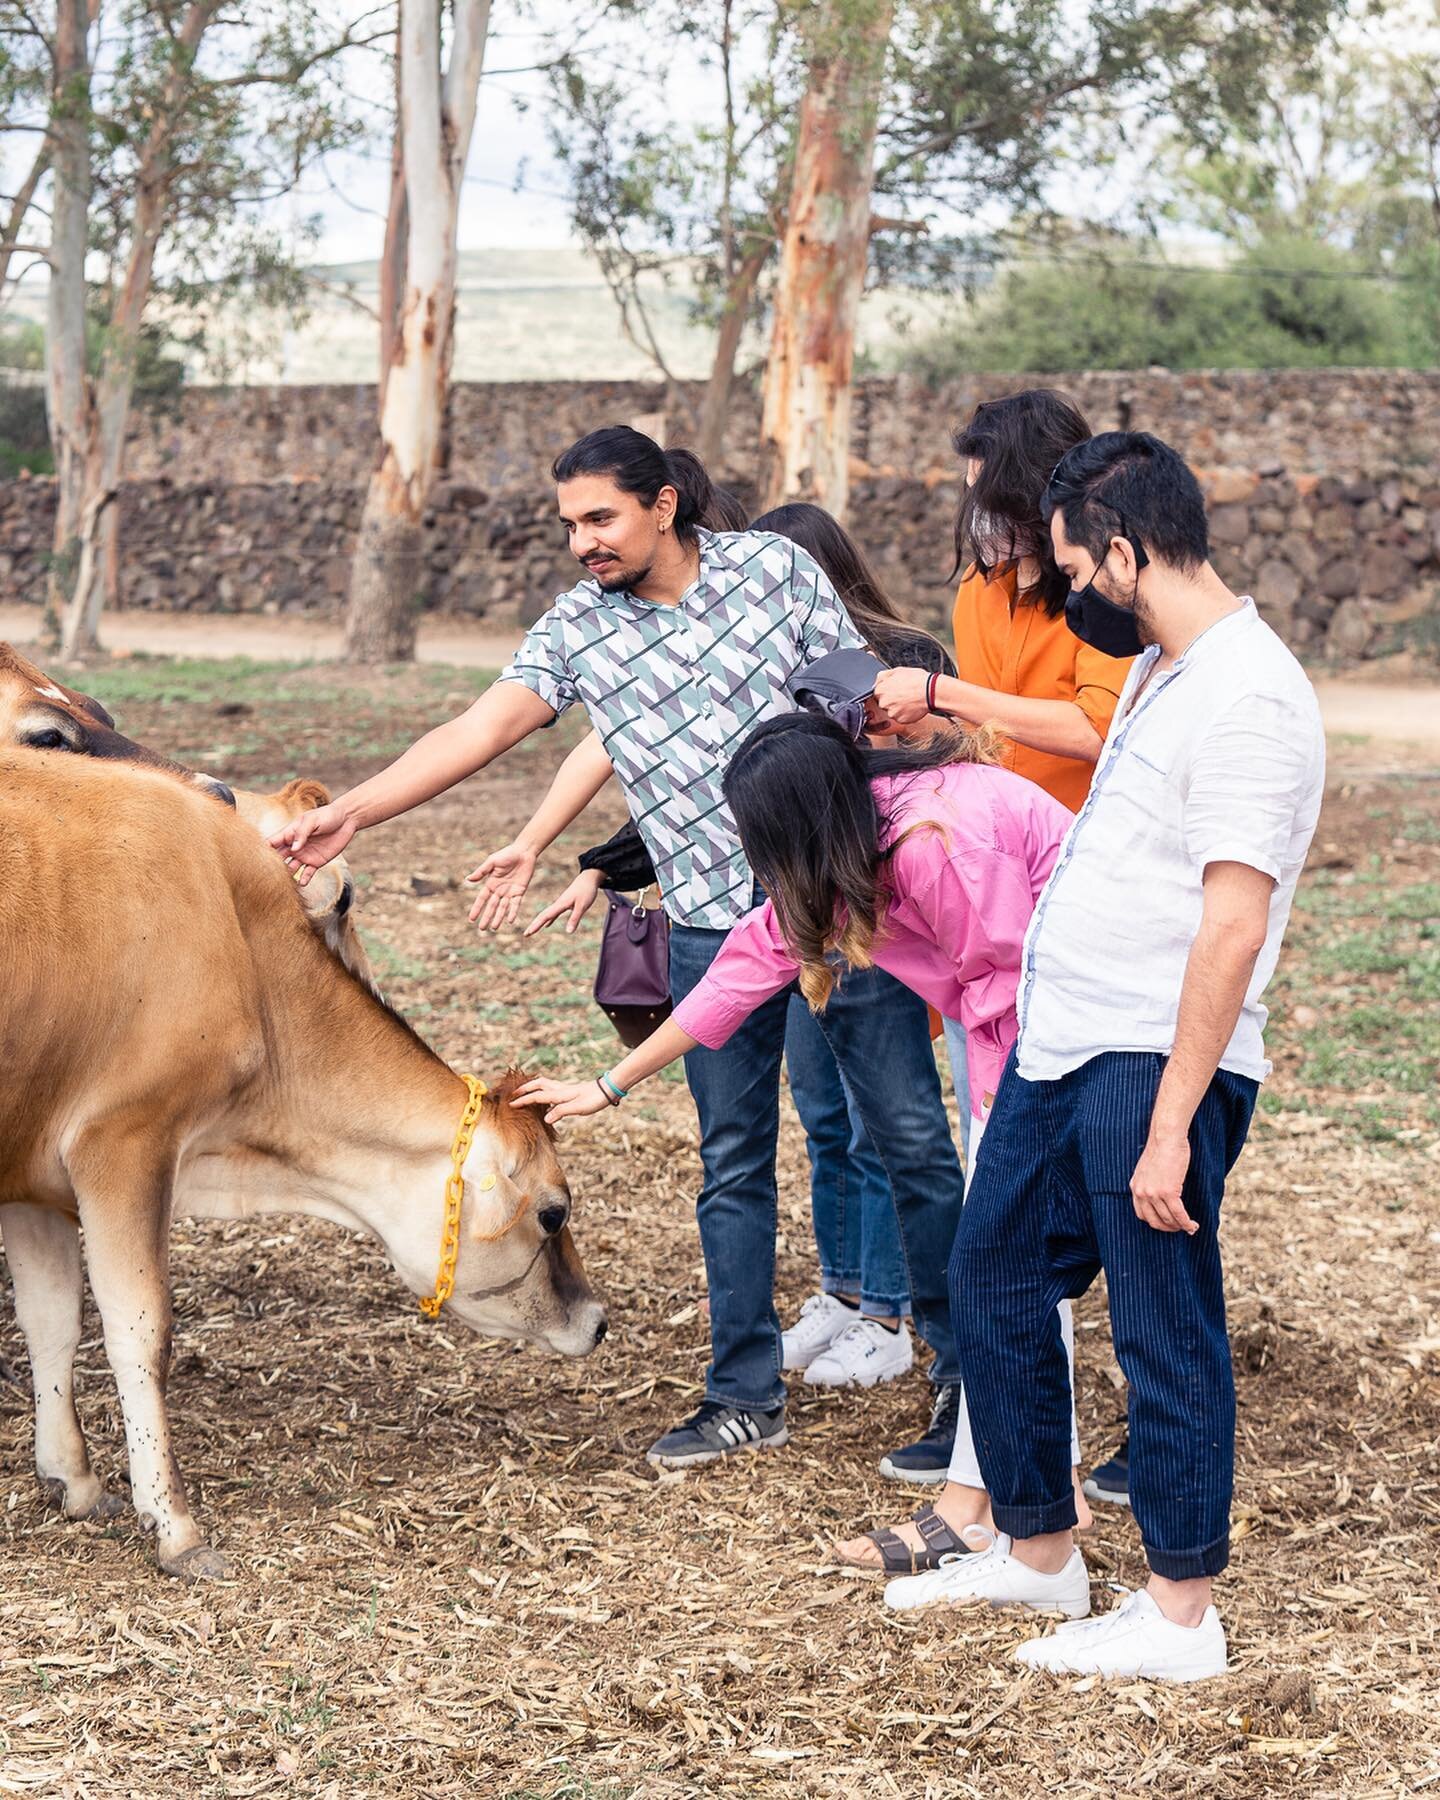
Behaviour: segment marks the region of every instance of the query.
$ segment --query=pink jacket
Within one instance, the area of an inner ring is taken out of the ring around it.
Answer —
[[[959,764],[913,776],[878,778],[874,784],[885,846],[910,831],[886,865],[889,900],[872,948],[874,962],[966,1029],[972,1109],[978,1115],[990,1104],[1017,1033],[1016,1006],[1022,943],[1036,901],[1074,816],[1033,782],[995,765]],[[786,947],[769,901],[734,926],[704,978],[674,1010],[674,1022],[706,1048],[720,1047],[756,1008],[796,978],[798,965]]]

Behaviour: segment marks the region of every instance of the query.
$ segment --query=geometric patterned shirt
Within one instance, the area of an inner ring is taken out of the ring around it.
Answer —
[[[591,579],[562,594],[528,634],[500,679],[521,682],[558,714],[577,702],[584,705],[622,784],[632,818],[650,851],[668,916],[677,924],[727,930],[751,909],[754,882],[720,784],[730,759],[759,720],[795,709],[786,688],[797,672],[833,649],[864,647],[829,579],[811,557],[789,539],[771,533],[701,531],[699,577],[675,605],[657,604],[626,592],[606,593]]]

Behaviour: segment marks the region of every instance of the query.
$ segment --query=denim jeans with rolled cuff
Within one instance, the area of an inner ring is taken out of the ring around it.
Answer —
[[[1197,1232],[1163,1232],[1136,1216],[1129,1184],[1145,1143],[1166,1058],[1153,1052],[1105,1052],[1057,1079],[1029,1082],[1018,1075],[1013,1051],[986,1126],[949,1268],[967,1401],[977,1456],[998,1530],[1020,1539],[1069,1529],[1076,1521],[1071,1473],[1071,1391],[1057,1303],[1081,1294],[1105,1272],[1115,1352],[1130,1389],[1130,1500],[1151,1569],[1171,1581],[1213,1576],[1228,1562],[1236,1395],[1226,1327],[1218,1220],[1226,1179],[1244,1143],[1258,1090],[1255,1080],[1221,1069],[1212,1079],[1192,1119],[1182,1202]]]

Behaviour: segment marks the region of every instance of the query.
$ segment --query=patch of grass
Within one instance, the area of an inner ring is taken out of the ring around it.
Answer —
[[[1393,1112],[1334,1098],[1319,1104],[1370,1142],[1392,1141],[1415,1111],[1401,1096],[1421,1098],[1420,1117],[1440,1121],[1440,951],[1440,882],[1393,883],[1374,858],[1363,868],[1338,879],[1323,872],[1306,885],[1303,913],[1297,919],[1295,953],[1285,959],[1275,988],[1277,1035],[1289,1037],[1302,1053],[1297,1075],[1302,1087],[1360,1093],[1388,1090],[1397,1099]]]
[[[433,972],[424,962],[404,956],[387,943],[361,932],[361,941],[382,984],[386,980],[423,980]]]
[[[86,690],[113,711],[127,704],[163,702],[214,703],[240,701],[267,704],[275,701],[278,681],[306,666],[297,663],[256,661],[249,658],[183,659],[137,655],[112,665],[86,672]]]

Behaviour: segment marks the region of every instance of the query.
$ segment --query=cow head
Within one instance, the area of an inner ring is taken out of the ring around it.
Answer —
[[[95,758],[125,761],[161,770],[232,803],[230,790],[216,778],[192,770],[120,734],[107,710],[97,701],[57,683],[7,643],[0,643],[0,745],[83,755]]]
[[[485,1100],[464,1171],[465,1185],[454,1293],[445,1310],[480,1334],[541,1342],[561,1354],[580,1357],[594,1349],[606,1334],[606,1310],[589,1285],[569,1230],[571,1203],[569,1187],[555,1151],[554,1133],[535,1108],[512,1109],[509,1101],[527,1076],[511,1069]],[[439,1240],[436,1232],[422,1249],[421,1269],[433,1271]]]
[[[315,872],[309,884],[296,890],[313,925],[342,963],[373,989],[374,977],[352,913],[355,891],[355,882],[343,855]],[[233,794],[238,815],[268,839],[307,810],[329,804],[331,796],[322,783],[296,778],[271,795],[236,789]]]
[[[0,643],[0,747],[9,745],[127,762],[164,772],[221,798],[267,838],[309,808],[328,803],[330,795],[317,781],[295,780],[271,795],[232,789],[215,777],[195,771],[119,733],[109,712],[96,700],[57,683],[7,643]],[[337,858],[298,892],[311,922],[343,963],[368,985],[374,986],[373,974],[350,911],[356,889],[345,859]]]

